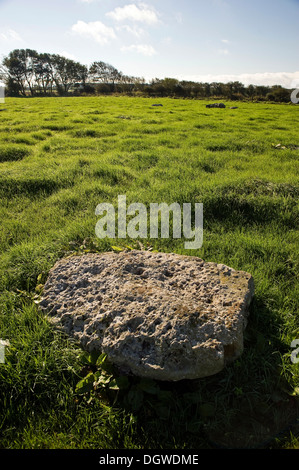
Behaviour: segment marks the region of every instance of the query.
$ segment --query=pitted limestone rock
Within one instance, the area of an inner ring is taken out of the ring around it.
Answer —
[[[220,372],[226,364],[237,358],[243,352],[243,333],[247,323],[248,308],[254,294],[253,278],[249,273],[238,271],[221,264],[205,262],[198,258],[173,254],[132,251],[119,253],[96,253],[62,259],[53,267],[45,284],[41,306],[57,325],[80,342],[87,351],[98,350],[107,354],[109,360],[123,370],[141,377],[170,381],[200,378]]]

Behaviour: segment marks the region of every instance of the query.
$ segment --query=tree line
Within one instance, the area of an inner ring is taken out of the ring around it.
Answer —
[[[29,49],[15,49],[4,58],[0,67],[0,80],[6,84],[6,96],[36,96],[105,94],[122,93],[130,95],[157,97],[171,97],[200,99],[215,98],[235,100],[290,102],[290,90],[277,85],[271,87],[267,86],[244,85],[238,81],[226,83],[207,83],[188,81],[180,81],[174,78],[154,79],[147,83],[143,77],[127,76],[113,66],[102,61],[95,61],[89,67],[73,60],[57,54],[42,53]]]

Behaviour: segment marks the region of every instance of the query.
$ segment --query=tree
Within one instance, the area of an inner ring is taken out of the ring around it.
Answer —
[[[3,60],[0,72],[0,78],[6,85],[6,87],[13,91],[13,94],[17,93],[18,95],[21,94],[24,96],[26,95],[25,90],[25,84],[24,79],[23,68],[20,61],[10,53],[10,56],[5,58]]]
[[[211,94],[214,96],[220,97],[225,95],[225,87],[222,83],[214,82],[210,84],[211,88]]]
[[[259,85],[261,86],[256,86],[256,98],[259,99],[265,100],[267,95],[271,90],[271,88],[267,86],[265,86]]]
[[[177,86],[178,88],[179,82],[177,79],[166,77],[161,82],[161,84],[164,88],[167,94],[167,95],[172,94],[172,95],[175,94]]]
[[[290,91],[286,89],[279,85],[275,85],[274,87],[273,85],[271,92],[268,93],[266,97],[267,97],[268,100],[279,102],[289,102],[290,100]]]
[[[46,95],[56,92],[62,95],[66,95],[71,91],[77,93],[102,93],[109,94],[116,91],[130,94],[135,93],[161,97],[170,96],[197,98],[227,98],[237,100],[247,98],[261,100],[271,100],[279,102],[290,102],[290,91],[277,84],[273,87],[252,85],[246,87],[239,81],[230,82],[225,84],[220,82],[207,83],[187,81],[180,81],[174,78],[167,77],[163,79],[155,78],[148,83],[142,78],[123,74],[110,64],[102,61],[93,62],[89,68],[85,65],[57,54],[42,53],[29,49],[15,49],[6,56],[0,65],[0,80],[5,83],[7,96],[22,96],[33,95],[37,93]]]
[[[47,75],[50,81],[54,82],[57,88],[58,94],[67,94],[71,87],[77,84],[84,86],[86,82],[88,74],[88,71],[86,66],[72,60],[56,54],[47,55],[46,59],[46,64]]]
[[[76,61],[77,72],[77,76],[79,80],[78,80],[82,87],[85,87],[86,84],[88,79],[88,67],[77,62]]]
[[[121,81],[122,74],[116,68],[109,64],[101,61],[99,62],[93,62],[89,69],[89,78],[95,83],[99,82],[108,84],[110,83],[114,84]]]
[[[9,84],[11,88],[14,82],[14,88],[20,92],[24,96],[26,96],[26,87],[28,87],[31,94],[34,95],[34,62],[37,52],[29,49],[15,49],[14,51],[10,52],[8,56],[3,59],[2,71],[1,75],[4,76],[5,81],[7,85]]]
[[[15,97],[20,96],[21,92],[21,89],[19,84],[10,77],[6,80],[6,91],[7,96],[13,96]]]
[[[52,94],[53,81],[51,71],[50,59],[48,54],[42,53],[44,54],[38,54],[35,65],[35,76],[36,84],[38,91],[47,94],[49,87]]]
[[[93,62],[89,69],[89,77],[91,81],[96,83],[100,82],[104,83],[107,82],[107,67],[106,69],[107,64],[101,61],[99,62]]]
[[[253,85],[249,85],[247,88],[247,89],[246,93],[249,98],[251,98],[252,102],[256,91],[254,86]]]

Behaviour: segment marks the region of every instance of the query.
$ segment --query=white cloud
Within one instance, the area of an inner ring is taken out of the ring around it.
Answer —
[[[290,87],[290,89],[299,89],[299,73],[298,71],[297,76],[295,76],[292,80]]]
[[[226,39],[222,39],[221,42],[225,44],[229,44],[230,42],[230,41]]]
[[[106,13],[106,15],[119,22],[128,20],[133,21],[145,23],[149,25],[157,24],[159,21],[158,16],[155,10],[150,6],[141,2],[138,6],[134,4],[125,5],[124,7],[116,7],[113,11]]]
[[[113,28],[107,26],[100,21],[91,22],[87,23],[79,20],[77,23],[72,26],[71,30],[75,33],[83,37],[90,38],[94,39],[98,43],[103,45],[108,43],[111,39],[115,39],[116,37],[115,33]]]
[[[251,84],[256,85],[262,85],[267,86],[280,85],[290,89],[295,88],[295,83],[299,83],[299,71],[294,72],[280,72],[272,73],[268,72],[260,73],[227,74],[225,75],[215,75],[211,74],[207,75],[181,75],[176,78],[183,80],[188,80],[198,82],[205,82],[209,83],[216,82],[227,83],[231,81],[239,81],[246,86]]]
[[[22,39],[18,33],[12,29],[6,29],[1,32],[0,33],[0,40],[7,42],[12,41],[22,41]]]
[[[118,26],[116,27],[117,31],[126,31],[126,32],[131,34],[138,38],[139,38],[145,33],[144,29],[139,27],[135,25],[134,26],[126,25],[121,25],[123,26]]]
[[[156,54],[157,53],[153,46],[144,44],[141,44],[137,45],[123,46],[121,49],[121,51],[126,52],[134,51],[143,55],[148,56],[152,56]]]

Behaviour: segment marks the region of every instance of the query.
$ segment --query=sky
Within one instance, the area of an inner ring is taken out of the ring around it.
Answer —
[[[143,77],[147,80],[169,77],[185,80],[209,82],[225,82],[238,80],[245,84],[266,85],[280,84],[288,88],[299,88],[299,0],[147,0],[143,1],[129,0],[0,0],[0,60],[14,49],[28,48],[43,52],[61,54],[88,66],[95,61],[103,61],[109,63],[127,75]]]

